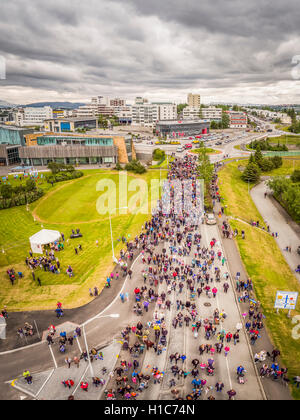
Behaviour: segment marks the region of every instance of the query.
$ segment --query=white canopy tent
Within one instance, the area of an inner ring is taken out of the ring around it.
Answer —
[[[42,245],[46,245],[54,242],[59,240],[61,236],[60,232],[52,230],[43,229],[37,233],[29,238],[32,252],[35,253],[42,254],[43,252]]]

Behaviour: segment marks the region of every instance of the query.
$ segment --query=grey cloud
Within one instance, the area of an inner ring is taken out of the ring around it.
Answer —
[[[21,102],[26,102],[26,98],[22,96],[22,90],[43,91],[45,96],[51,91],[76,93],[81,92],[83,99],[92,93],[107,94],[111,92],[132,96],[148,92],[156,97],[159,92],[185,98],[186,91],[201,90],[240,92],[246,86],[248,94],[255,94],[254,87],[259,97],[267,85],[276,91],[276,84],[286,83],[294,101],[299,93],[299,83],[295,82],[293,91],[288,84],[291,80],[291,57],[300,53],[300,37],[299,33],[300,9],[296,0],[280,1],[253,0],[247,3],[243,0],[215,1],[176,0],[152,1],[134,0],[49,0],[45,3],[38,0],[14,0],[1,7],[0,38],[0,52],[7,60],[7,81],[0,81],[0,98],[5,95],[5,87],[18,86]]]

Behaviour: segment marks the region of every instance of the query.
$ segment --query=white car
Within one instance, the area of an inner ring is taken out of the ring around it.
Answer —
[[[216,220],[214,216],[214,214],[210,214],[212,213],[206,215],[206,224],[211,225],[212,225],[216,224]]]

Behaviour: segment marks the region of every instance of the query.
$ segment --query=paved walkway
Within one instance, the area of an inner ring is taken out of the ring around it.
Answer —
[[[300,257],[296,250],[300,244],[300,226],[291,219],[291,218],[278,202],[273,197],[269,188],[267,187],[266,182],[262,182],[251,190],[251,196],[257,208],[267,224],[270,226],[270,232],[278,232],[278,237],[275,239],[284,257],[299,281],[300,281],[300,273],[295,273],[295,269],[300,262]],[[287,246],[291,247],[292,251],[288,252],[285,250]],[[267,198],[264,198],[264,192],[268,192]]]
[[[88,363],[84,361],[81,361],[78,368],[72,363],[70,368],[66,365],[50,370],[43,371],[32,375],[33,379],[32,384],[28,384],[21,376],[11,381],[11,386],[17,390],[33,399],[44,400],[66,400],[69,395],[74,395],[76,400],[99,400],[101,397],[105,388],[101,386],[97,387],[92,384],[92,377]],[[97,360],[93,361],[92,366],[95,376],[96,376],[108,382],[109,374],[114,368],[117,361],[121,343],[115,342],[101,350],[103,354],[103,360]],[[62,384],[62,381],[70,379],[74,381],[74,386],[70,389]],[[88,392],[81,391],[80,384],[83,381],[88,382],[89,386]],[[104,366],[107,370],[105,374],[101,373]]]

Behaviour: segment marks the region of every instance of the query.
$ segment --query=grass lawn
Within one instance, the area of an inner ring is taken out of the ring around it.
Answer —
[[[96,286],[101,290],[107,276],[113,269],[109,222],[108,215],[99,215],[96,210],[97,199],[104,193],[96,191],[96,185],[99,180],[106,178],[118,181],[118,174],[111,171],[90,170],[85,172],[85,177],[79,179],[56,184],[47,194],[38,201],[30,205],[30,211],[26,211],[26,206],[22,206],[0,211],[0,306],[7,305],[9,310],[49,309],[55,307],[57,300],[61,300],[66,308],[81,306],[90,300],[88,288]],[[73,229],[80,228],[83,238],[69,240],[65,242],[65,250],[55,254],[61,262],[61,274],[55,275],[38,269],[35,274],[41,279],[42,287],[38,287],[33,281],[31,274],[25,263],[25,259],[29,254],[29,237],[40,230],[42,225],[45,228],[54,229],[64,233],[67,240]],[[121,237],[125,236],[130,241],[141,231],[141,227],[150,216],[141,214],[131,214],[125,215],[112,215],[112,227],[116,256],[122,247]],[[12,287],[6,272],[11,267],[24,273],[25,277],[18,281]],[[149,186],[152,178],[159,179],[160,174],[156,171],[148,171],[147,173],[137,177],[145,180]],[[70,278],[65,274],[66,268],[70,264],[74,271],[74,277]],[[80,243],[84,249],[76,256],[73,248]],[[137,176],[128,176],[128,182],[136,180]],[[128,192],[128,200],[133,197],[134,192]],[[100,242],[96,247],[96,240]],[[142,200],[147,199],[145,194]],[[165,177],[164,171],[161,177]]]
[[[221,151],[210,148],[205,148],[206,153],[209,154],[220,154],[223,152]],[[199,148],[195,149],[189,151],[192,153],[199,154],[201,153],[203,149]]]
[[[261,303],[266,319],[267,326],[274,345],[280,349],[282,362],[289,370],[289,378],[300,374],[300,341],[292,338],[292,331],[295,325],[286,315],[286,311],[282,311],[277,315],[273,307],[277,290],[288,290],[300,292],[300,285],[285,260],[273,237],[264,232],[238,221],[233,220],[230,222],[232,229],[245,230],[246,240],[239,238],[237,242],[242,259],[248,274],[252,278],[257,298]],[[221,194],[227,205],[227,213],[242,219],[262,220],[248,192],[247,184],[240,179],[236,163],[230,163],[219,173]],[[293,387],[292,391],[294,399],[300,399],[300,390]],[[292,317],[300,314],[300,299],[294,312],[292,310]]]
[[[150,166],[150,169],[168,169],[168,164],[174,161],[174,157],[170,156],[167,158],[166,156],[165,160],[158,165],[154,165]]]
[[[296,145],[299,147],[300,147],[300,136],[290,135],[286,134],[288,135],[284,135],[277,137],[269,137],[269,142],[273,144],[278,144],[279,141],[279,144]]]
[[[295,158],[289,157],[291,158],[283,158],[283,164],[280,168],[272,170],[273,171],[265,172],[262,174],[265,176],[284,176],[291,175],[295,169],[300,169],[300,157],[293,157]]]

